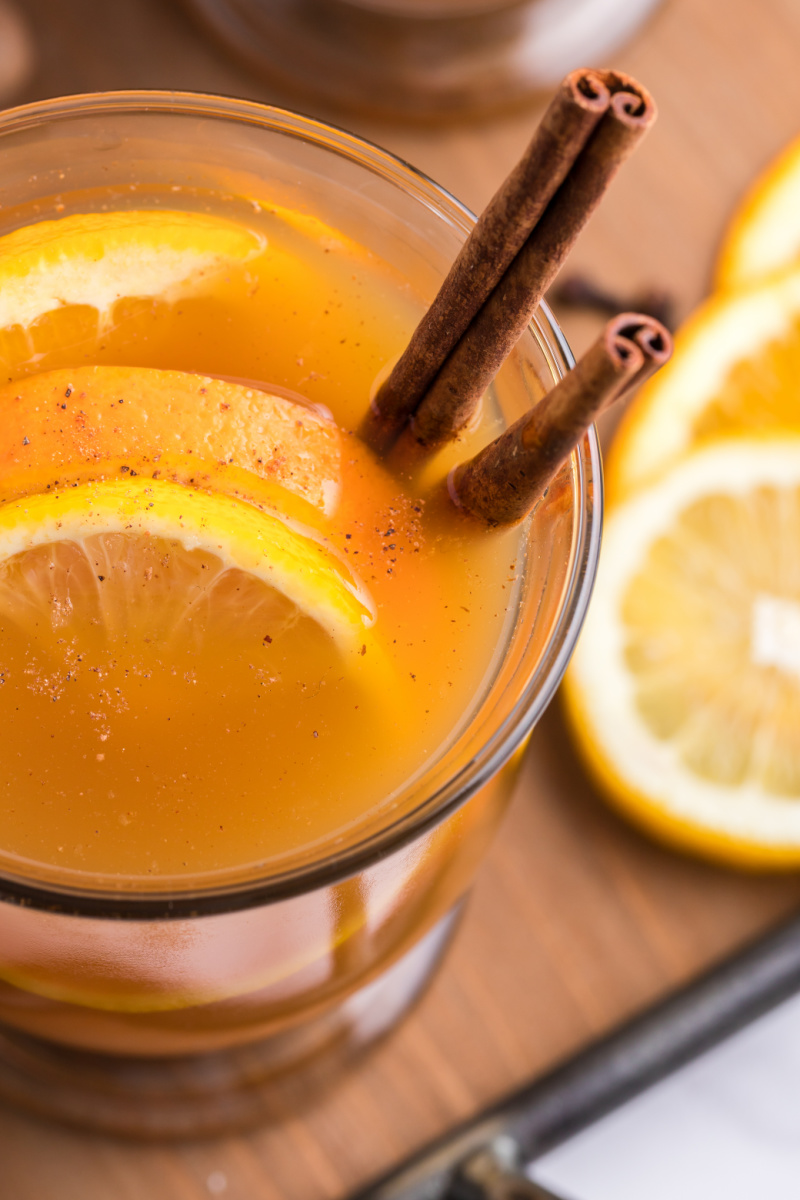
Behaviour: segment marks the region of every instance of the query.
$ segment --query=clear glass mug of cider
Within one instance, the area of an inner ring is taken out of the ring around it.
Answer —
[[[569,349],[545,306],[489,392],[477,425],[412,481],[393,475],[352,433],[472,226],[473,217],[443,190],[381,149],[312,120],[244,101],[169,93],[120,93],[45,101],[0,117],[0,409],[0,1096],[32,1109],[117,1133],[200,1134],[287,1110],[393,1025],[428,979],[507,801],[520,751],[559,682],[576,639],[596,571],[600,518],[599,452],[590,433],[523,528],[489,533],[437,500],[450,467],[476,450],[552,386],[570,366]]]

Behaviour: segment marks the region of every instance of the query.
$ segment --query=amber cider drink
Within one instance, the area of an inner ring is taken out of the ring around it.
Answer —
[[[59,245],[48,261],[79,283],[1,330],[0,437],[0,1023],[35,1056],[35,1042],[127,1058],[207,1057],[257,1043],[264,1077],[322,1060],[333,1046],[358,1049],[391,1025],[426,979],[508,798],[515,760],[566,664],[594,567],[597,530],[591,498],[596,446],[586,442],[526,527],[491,533],[460,516],[446,499],[446,474],[546,390],[565,367],[563,344],[545,318],[506,367],[466,437],[414,474],[389,469],[355,434],[378,384],[404,346],[469,226],[469,218],[442,192],[385,154],[336,131],[255,105],[195,97],[148,99],[132,95],[50,102],[8,115],[0,139],[9,182],[0,218],[0,268],[14,277],[14,252],[38,226]],[[240,557],[261,515],[282,527],[254,573]],[[97,260],[106,256],[119,284],[94,304]],[[142,283],[154,239],[170,279]],[[237,250],[214,259],[217,228]],[[212,258],[174,267],[212,244]],[[20,542],[18,525],[45,529]]]

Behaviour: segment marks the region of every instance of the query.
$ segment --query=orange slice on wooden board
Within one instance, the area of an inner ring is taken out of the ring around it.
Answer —
[[[702,443],[737,432],[800,429],[800,267],[745,291],[712,295],[676,336],[674,358],[641,390],[622,420],[606,461],[607,496],[610,504],[617,503],[654,479]]]
[[[796,138],[756,180],[733,215],[719,253],[715,279],[716,288],[729,289],[752,285],[765,276],[800,261],[800,138]]]
[[[565,700],[579,749],[603,792],[616,807],[650,832],[675,845],[724,862],[756,869],[800,867],[800,481],[800,434],[779,439],[742,437],[720,441],[688,456],[653,485],[609,511],[597,581],[584,630],[566,678]]]

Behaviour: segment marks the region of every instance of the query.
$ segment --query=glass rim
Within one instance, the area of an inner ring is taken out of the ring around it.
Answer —
[[[328,886],[365,869],[441,823],[493,777],[523,743],[553,697],[574,648],[590,599],[598,561],[602,520],[602,471],[598,436],[593,426],[572,453],[574,492],[578,500],[569,575],[564,584],[556,620],[543,654],[508,714],[476,753],[431,794],[424,793],[424,774],[417,782],[424,797],[413,807],[343,850],[330,852],[310,864],[271,871],[243,881],[176,890],[133,891],[33,881],[5,870],[0,871],[0,900],[77,916],[123,919],[160,919],[208,916],[256,907]],[[0,112],[0,150],[3,137],[48,122],[109,114],[192,116],[235,121],[310,142],[343,156],[415,194],[416,198],[467,234],[477,219],[470,209],[423,172],[369,140],[331,124],[280,107],[227,96],[191,92],[136,89],[78,94],[39,101]],[[541,302],[529,329],[538,345],[548,350],[559,378],[575,364],[570,348],[546,301]]]

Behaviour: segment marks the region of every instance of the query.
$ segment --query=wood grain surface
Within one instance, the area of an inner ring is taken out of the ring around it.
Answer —
[[[511,814],[483,868],[452,952],[438,978],[405,1024],[303,1118],[243,1136],[166,1147],[128,1144],[80,1134],[0,1110],[0,1200],[311,1200],[337,1197],[690,976],[800,903],[800,877],[744,877],[676,856],[644,840],[605,809],[577,765],[556,704],[537,729]],[[572,265],[621,290],[656,284],[672,290],[682,316],[703,296],[724,220],[751,177],[800,127],[800,7],[795,0],[668,0],[615,60],[614,65],[637,76],[654,92],[662,114],[655,130],[620,178],[573,254]],[[123,87],[156,87],[215,91],[304,106],[298,99],[277,94],[214,47],[172,0],[27,0],[21,4],[35,38],[38,68],[18,101],[70,92]],[[540,110],[535,105],[501,119],[439,129],[404,128],[314,110],[378,141],[426,171],[475,209],[482,205],[525,145]],[[598,326],[592,318],[567,316],[563,320],[576,350],[586,345]]]

